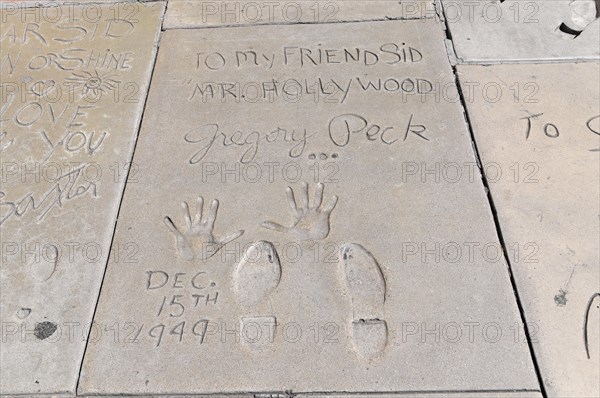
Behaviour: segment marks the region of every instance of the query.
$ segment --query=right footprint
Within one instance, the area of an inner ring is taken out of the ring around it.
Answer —
[[[386,286],[382,271],[374,257],[364,248],[357,244],[344,244],[340,249],[340,260],[343,270],[347,288],[352,298],[353,314],[352,330],[354,346],[359,354],[366,359],[374,358],[382,354],[387,344],[388,337],[387,324],[382,318],[383,314],[386,290]]]

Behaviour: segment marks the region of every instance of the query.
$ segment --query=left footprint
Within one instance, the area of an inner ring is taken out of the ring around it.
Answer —
[[[278,286],[281,276],[281,268],[279,258],[274,246],[270,242],[264,241],[258,241],[250,246],[246,251],[242,259],[236,267],[234,275],[234,290],[237,298],[240,303],[246,306],[255,306],[265,298]]]
[[[272,243],[265,241],[258,241],[250,246],[246,251],[243,257],[236,267],[233,277],[234,285],[234,292],[239,303],[245,307],[254,311],[258,311],[257,306],[263,302],[277,287],[281,278],[281,267],[278,255]],[[242,317],[240,326],[243,341],[252,351],[262,351],[268,348],[273,341],[277,323],[275,315],[257,316]]]

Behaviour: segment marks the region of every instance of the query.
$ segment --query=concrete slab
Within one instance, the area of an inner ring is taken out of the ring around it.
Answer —
[[[489,172],[490,188],[507,247],[512,257],[512,267],[531,333],[536,356],[547,393],[551,397],[588,397],[600,395],[600,369],[599,365],[600,315],[599,217],[600,211],[599,196],[600,164],[598,156],[600,108],[599,91],[600,66],[595,63],[580,64],[469,66],[459,66],[461,84],[473,86],[471,99],[466,100],[481,160]]]
[[[281,2],[265,1],[234,1],[170,0],[164,24],[165,29],[182,28],[202,28],[220,26],[231,26],[281,24],[299,24],[330,23],[356,21],[433,18],[437,16],[433,0],[385,1],[378,0],[365,2],[353,0],[333,1],[285,1]]]
[[[471,1],[467,0],[442,0],[444,12],[451,33],[455,51],[460,63],[531,62],[535,61],[594,60],[600,59],[600,47],[597,40],[600,35],[600,4],[597,0],[554,0],[550,1],[490,0]]]
[[[57,8],[57,19],[22,22],[24,14],[1,11],[2,25],[0,70],[1,78],[0,139],[2,186],[0,194],[1,282],[0,306],[2,331],[0,392],[7,394],[74,393],[87,336],[111,246],[115,220],[142,113],[156,50],[164,3],[137,5],[135,16],[114,17],[114,12],[124,12],[124,6],[101,6],[95,23],[83,20],[81,7]],[[114,242],[112,249],[131,259],[135,258],[135,242]]]
[[[118,336],[103,332],[87,346],[79,392],[86,394],[177,394],[291,391],[298,392],[537,391],[538,387],[526,341],[514,336],[522,327],[481,179],[467,174],[476,164],[460,103],[436,99],[435,92],[455,82],[443,41],[442,24],[430,20],[165,31],[134,163],[140,167],[139,183],[128,185],[117,226],[116,242],[138,242],[138,264],[109,263],[95,320],[99,329],[117,327]],[[448,164],[462,165],[465,175],[461,178],[419,173],[416,168],[435,171]]]

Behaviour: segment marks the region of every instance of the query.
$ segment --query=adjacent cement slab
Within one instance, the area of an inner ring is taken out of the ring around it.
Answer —
[[[1,59],[0,69],[1,77],[0,140],[2,183],[0,196],[1,272],[1,320],[2,330],[0,391],[4,394],[21,394],[74,392],[88,332],[111,245],[115,220],[141,117],[156,50],[164,3],[137,5],[135,16],[129,18],[123,5],[100,6],[94,22],[83,20],[81,7],[56,8],[58,19],[22,22],[24,14],[2,12]],[[135,242],[114,242],[113,249],[132,260],[135,256]]]
[[[511,61],[515,62],[548,60],[553,61],[587,59],[600,59],[600,49],[598,39],[600,35],[600,21],[597,17],[596,4],[595,0],[535,0],[531,1],[509,0],[504,1],[492,0],[473,1],[467,0],[442,0],[446,20],[447,19],[457,57],[461,63],[474,63]],[[577,38],[572,34],[565,33],[558,28],[564,23],[572,29],[579,29],[583,31]]]
[[[538,387],[527,345],[523,338],[519,315],[480,177],[468,173],[477,169],[460,102],[442,100],[435,95],[455,82],[444,47],[442,23],[431,20],[165,31],[134,161],[140,169],[138,182],[127,187],[117,227],[116,242],[138,242],[138,264],[110,261],[95,320],[98,333],[86,350],[79,392],[87,394],[140,394],[296,391],[300,392],[537,391]],[[461,165],[463,178],[436,176],[430,172],[448,164]]]
[[[467,104],[482,162],[489,171],[490,187],[508,250],[513,252],[512,267],[527,319],[531,326],[535,352],[549,397],[588,397],[600,395],[599,343],[600,339],[600,315],[599,217],[599,128],[600,112],[599,87],[600,65],[593,63],[581,64],[477,66],[463,66],[459,68],[461,84],[471,85],[473,94]],[[504,173],[499,178],[498,169]]]
[[[165,29],[180,28],[201,28],[218,26],[314,23],[330,23],[356,21],[435,18],[436,10],[432,0],[387,1],[389,0],[363,1],[354,0],[332,1],[321,0],[313,1],[284,1],[280,2],[266,1],[240,1],[220,2],[200,0],[170,0],[164,24]]]

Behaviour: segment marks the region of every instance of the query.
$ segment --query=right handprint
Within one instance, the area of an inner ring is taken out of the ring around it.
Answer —
[[[286,188],[286,194],[287,200],[291,208],[294,219],[292,226],[288,227],[269,221],[265,221],[261,225],[265,228],[289,234],[293,238],[297,240],[320,240],[326,238],[330,231],[330,216],[336,205],[338,200],[338,196],[333,196],[326,206],[322,207],[324,187],[322,183],[317,184],[312,202],[312,206],[309,202],[308,184],[306,182],[302,184],[301,193],[301,201],[299,206],[291,187]]]

